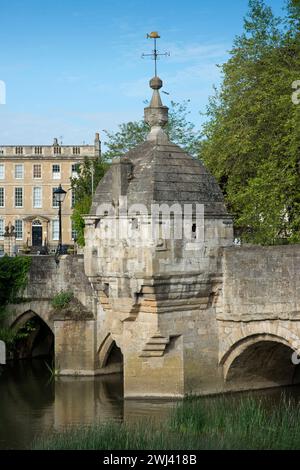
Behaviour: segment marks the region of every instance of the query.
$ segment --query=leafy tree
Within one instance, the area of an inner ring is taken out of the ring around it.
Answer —
[[[169,112],[169,119],[165,129],[168,134],[171,141],[179,145],[192,155],[196,156],[199,150],[200,132],[195,130],[195,125],[188,120],[190,112],[188,109],[190,99],[181,103],[171,101]],[[107,150],[104,157],[109,160],[115,157],[123,155],[131,149],[135,147],[139,144],[145,141],[149,132],[149,127],[142,118],[142,120],[120,124],[117,132],[113,133],[105,131],[108,141],[106,142]],[[146,106],[149,103],[145,102]]]
[[[289,0],[287,6],[288,15],[286,21],[287,25],[288,35],[293,38],[297,37],[299,33],[300,29],[300,0]]]
[[[81,166],[78,177],[72,179],[72,187],[75,192],[75,204],[72,219],[74,223],[77,234],[77,241],[80,246],[84,246],[84,221],[82,217],[83,214],[88,214],[91,206],[92,198],[92,174],[93,172],[94,192],[105,172],[109,167],[109,162],[115,157],[122,156],[130,150],[146,140],[149,129],[148,125],[142,120],[120,124],[116,132],[105,131],[107,139],[105,143],[106,150],[101,159],[93,162],[86,158]],[[169,113],[169,121],[166,127],[166,131],[169,135],[171,141],[186,149],[191,155],[196,156],[199,150],[200,133],[195,131],[195,126],[188,119],[189,112],[188,108],[189,100],[180,104],[172,101]]]
[[[245,20],[243,34],[235,39],[229,60],[222,66],[223,82],[220,88],[211,99],[207,112],[208,120],[204,126],[199,156],[216,176],[224,192],[229,210],[235,215],[235,224],[242,239],[249,242],[269,244],[300,241],[300,218],[299,214],[300,196],[299,163],[300,137],[299,133],[300,115],[300,106],[295,106],[292,101],[292,83],[300,77],[299,30],[298,14],[299,2],[289,1],[286,18],[282,19],[275,18],[270,8],[261,0],[249,0],[249,13]]]
[[[109,166],[105,158],[95,160],[91,160],[86,157],[83,162],[78,168],[78,176],[71,178],[71,182],[72,190],[75,194],[75,203],[72,216],[72,220],[74,224],[74,227],[77,233],[77,242],[80,246],[84,246],[84,221],[82,215],[88,214],[91,206],[93,193],[96,189],[99,182],[104,175]]]

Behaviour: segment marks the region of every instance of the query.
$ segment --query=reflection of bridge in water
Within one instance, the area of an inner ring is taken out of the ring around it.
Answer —
[[[7,448],[22,448],[29,447],[35,437],[39,437],[44,433],[65,429],[70,426],[100,424],[109,420],[130,422],[138,418],[149,417],[156,419],[164,419],[174,402],[158,401],[123,400],[123,383],[121,374],[116,374],[94,377],[61,377],[54,380],[49,380],[49,372],[46,367],[43,360],[25,361],[7,365],[0,378],[0,418],[1,422],[0,433],[0,449]]]

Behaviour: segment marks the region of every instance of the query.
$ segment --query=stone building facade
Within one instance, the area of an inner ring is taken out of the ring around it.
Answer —
[[[39,248],[46,244],[50,249],[55,249],[58,239],[58,207],[53,198],[53,191],[60,183],[67,193],[62,209],[62,231],[64,244],[73,244],[75,232],[72,227],[71,215],[74,202],[74,196],[71,191],[70,178],[78,175],[78,166],[86,156],[91,159],[99,158],[101,154],[101,145],[98,132],[95,137],[94,145],[62,145],[55,138],[53,145],[44,146],[0,146],[0,247],[4,248],[5,241],[10,243],[9,251],[13,251],[16,245],[19,249],[25,246]],[[4,240],[5,227],[10,225],[15,227],[15,238]]]

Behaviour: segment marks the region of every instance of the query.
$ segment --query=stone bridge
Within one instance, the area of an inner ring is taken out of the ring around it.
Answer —
[[[191,392],[201,394],[215,393],[227,391],[269,387],[298,382],[298,368],[292,363],[292,353],[300,351],[300,245],[273,247],[225,247],[219,253],[219,273],[205,302],[203,294],[198,293],[202,298],[194,315],[181,316],[181,334],[174,338],[172,332],[174,325],[170,324],[170,334],[147,336],[141,327],[140,336],[145,338],[144,354],[140,351],[144,364],[152,363],[153,375],[157,374],[157,365],[169,357],[168,372],[162,367],[163,373],[176,378],[178,371],[173,370],[171,359],[175,357],[171,350],[181,349],[181,341],[192,354],[192,360],[181,356],[186,362],[180,370],[191,376],[185,383],[185,389],[179,387],[176,379],[173,392],[167,394],[176,396]],[[128,351],[133,347],[125,336],[130,334],[129,328],[121,335],[112,318],[114,308],[110,306],[109,295],[101,294],[84,273],[83,256],[64,256],[57,267],[53,257],[37,256],[33,258],[23,302],[11,306],[10,324],[14,327],[20,327],[29,319],[36,315],[42,319],[54,334],[56,366],[61,375],[91,375],[118,372],[122,369],[122,352],[126,361]],[[61,291],[73,291],[77,302],[75,312],[58,313],[50,304],[53,297]],[[144,287],[144,304],[151,304],[152,289]],[[125,322],[131,326],[138,323],[124,315]],[[191,299],[186,299],[187,306],[191,304]],[[129,386],[126,395],[131,396]],[[138,392],[137,396],[149,394]],[[151,307],[146,315],[151,316]],[[171,322],[172,311],[167,321]],[[164,383],[160,375],[157,380]],[[149,395],[159,395],[150,391]]]
[[[223,262],[223,281],[216,312],[219,342],[219,364],[223,367],[224,380],[229,384],[234,382],[234,388],[249,388],[249,383],[256,387],[271,386],[281,383],[291,383],[297,379],[295,375],[296,369],[291,360],[292,352],[300,352],[300,245],[288,246],[264,247],[233,247],[224,249]]]
[[[153,92],[150,104],[145,109],[145,120],[150,128],[147,140],[119,158],[115,158],[96,189],[89,214],[85,216],[85,242],[84,257],[62,257],[57,267],[52,257],[34,257],[24,303],[11,307],[11,324],[16,327],[34,314],[40,316],[53,332],[55,339],[55,363],[60,375],[90,375],[117,372],[123,364],[125,397],[181,397],[187,394],[206,394],[298,383],[298,367],[291,355],[300,351],[300,245],[272,247],[234,247],[233,220],[227,210],[222,192],[217,182],[201,162],[170,141],[163,128],[168,123],[168,108],[162,104],[159,89],[164,85],[158,76],[149,81]],[[61,290],[71,290],[76,295],[70,307],[63,311],[54,311],[50,301]],[[178,222],[182,230],[178,237]],[[187,205],[189,216],[185,218]]]
[[[115,343],[108,332],[100,332],[97,336],[97,320],[99,307],[96,293],[84,272],[84,262],[83,255],[76,256],[62,256],[58,265],[56,264],[53,256],[32,256],[32,261],[25,290],[22,294],[23,301],[9,306],[10,315],[7,321],[8,326],[17,329],[23,327],[28,320],[37,317],[45,323],[54,336],[56,368],[61,375],[95,375],[95,374],[120,372],[122,367],[121,360],[116,351]],[[72,292],[75,300],[71,302],[70,307],[61,311],[54,309],[51,303],[55,296],[62,292]],[[110,356],[110,364],[108,364],[108,356]],[[102,342],[103,346],[99,352]]]

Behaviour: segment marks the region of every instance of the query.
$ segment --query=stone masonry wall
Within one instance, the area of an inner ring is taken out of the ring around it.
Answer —
[[[223,320],[248,321],[270,319],[277,319],[290,320],[300,319],[300,245],[264,247],[253,246],[245,247],[229,247],[224,249],[223,264],[223,298],[222,307],[218,313],[218,319]]]
[[[32,262],[29,274],[28,284],[23,296],[24,298],[28,298],[36,300],[50,300],[58,293],[62,291],[72,291],[77,299],[90,311],[94,312],[93,295],[93,290],[84,272],[84,267],[83,255],[76,256],[62,256],[57,266],[53,256],[36,256],[32,257]]]
[[[291,358],[293,351],[300,352],[300,245],[285,246],[263,247],[256,246],[232,247],[225,248],[223,252],[223,283],[222,292],[218,302],[217,315],[219,346],[219,362],[223,369],[223,377],[228,380],[236,375],[236,383],[232,385],[228,382],[225,388],[241,389],[257,388],[295,382],[295,371],[292,365]],[[290,370],[291,377],[283,374],[279,377],[280,370]]]

